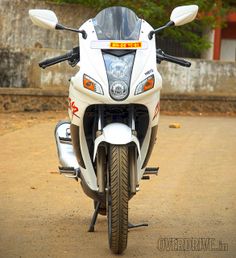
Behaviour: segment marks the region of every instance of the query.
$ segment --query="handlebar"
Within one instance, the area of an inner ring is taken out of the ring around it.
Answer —
[[[39,66],[44,69],[55,64],[68,60],[70,65],[73,67],[74,66],[80,61],[80,51],[79,47],[77,47],[67,53],[63,55],[47,59],[39,63]],[[157,49],[156,52],[156,59],[157,63],[161,63],[163,61],[167,61],[178,64],[185,67],[190,67],[191,65],[191,63],[187,61],[164,53],[161,49]]]
[[[39,66],[44,69],[48,67],[61,62],[66,61],[68,60],[70,65],[73,66],[74,66],[79,62],[80,58],[80,56],[79,47],[77,47],[67,53],[63,55],[55,57],[48,59],[45,60],[39,63]]]
[[[186,67],[190,67],[191,65],[191,63],[183,59],[180,59],[176,57],[169,55],[165,54],[161,49],[157,49],[156,52],[156,57],[157,63],[161,63],[161,61],[167,61],[178,64],[179,65]]]

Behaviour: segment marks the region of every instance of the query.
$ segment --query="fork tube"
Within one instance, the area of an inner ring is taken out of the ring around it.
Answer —
[[[129,127],[133,130],[131,131],[135,131],[135,126],[134,111],[134,107],[132,104],[129,108]]]
[[[134,194],[136,193],[137,179],[137,152],[135,147],[133,146],[132,145],[129,149],[129,160],[130,176],[130,191],[133,195]]]
[[[105,157],[106,153],[105,148],[104,146],[99,146],[98,148],[96,160],[97,178],[98,191],[101,193],[103,193],[105,189],[104,184],[104,179],[105,167],[106,161]]]
[[[97,181],[98,189],[100,193],[103,193],[105,188],[104,185],[104,181],[105,163],[105,156],[106,154],[105,149],[103,146],[99,146],[97,152],[96,163],[97,177]],[[96,134],[96,138],[97,137],[100,135],[101,135],[104,125],[103,107],[100,104],[98,107],[98,130]]]
[[[136,193],[137,179],[137,154],[136,147],[132,146],[129,149],[129,159],[130,177],[130,190],[132,194],[134,194]],[[130,126],[132,130],[132,134],[136,135],[135,124],[134,110],[134,106],[132,105],[130,106],[129,115],[129,126]]]
[[[101,105],[98,105],[98,131],[102,131],[103,127],[103,114],[102,113],[103,109]]]

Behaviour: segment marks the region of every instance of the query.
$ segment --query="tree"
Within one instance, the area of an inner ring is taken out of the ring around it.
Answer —
[[[225,1],[217,0],[216,1],[210,0],[194,0],[196,1],[181,0],[112,0],[53,0],[60,3],[64,2],[71,3],[78,3],[93,8],[98,11],[107,7],[118,5],[127,7],[135,11],[138,16],[146,20],[155,28],[157,28],[165,24],[169,19],[171,12],[174,7],[182,5],[195,4],[199,5],[199,13],[196,20],[193,22],[180,27],[177,29],[166,29],[158,36],[164,39],[168,37],[179,43],[185,48],[196,56],[200,54],[204,50],[208,49],[210,45],[207,38],[205,37],[203,32],[207,29],[216,27],[217,26],[224,26],[222,17],[224,17],[235,5],[235,0],[223,0]]]

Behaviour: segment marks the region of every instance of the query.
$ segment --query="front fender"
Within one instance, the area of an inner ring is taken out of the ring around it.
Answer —
[[[131,128],[124,124],[120,123],[111,123],[103,128],[102,134],[98,136],[95,140],[94,145],[94,149],[93,162],[95,159],[98,147],[101,142],[106,142],[111,144],[120,145],[124,145],[133,142],[136,144],[139,155],[140,160],[141,159],[141,155],[140,146],[138,138],[134,135],[133,134]]]

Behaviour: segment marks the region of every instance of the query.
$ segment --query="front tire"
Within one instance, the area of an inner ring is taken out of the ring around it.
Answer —
[[[108,179],[108,192],[107,196],[108,210],[108,229],[109,245],[112,252],[116,254],[120,254],[123,253],[127,246],[128,232],[128,210],[129,190],[128,161],[128,147],[124,145],[110,145],[109,160]]]

